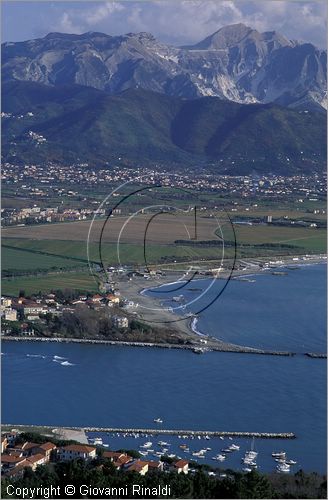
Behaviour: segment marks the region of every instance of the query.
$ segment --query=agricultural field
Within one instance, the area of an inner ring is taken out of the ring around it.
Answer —
[[[77,267],[77,263],[68,259],[49,255],[44,255],[31,251],[26,250],[24,247],[21,249],[8,247],[4,243],[2,246],[1,265],[3,271],[17,270],[22,271],[26,271],[45,270],[53,268],[66,269]]]
[[[25,269],[27,270],[40,268],[38,258],[43,257],[49,264],[49,268],[54,265],[57,258],[58,267],[75,267],[84,265],[87,266],[87,247],[84,241],[42,240],[10,239],[4,239],[3,245],[10,244],[10,248],[3,248],[7,258],[3,259],[3,269],[13,269],[15,260],[18,255],[21,260],[17,269]],[[149,264],[168,261],[167,259],[174,260],[175,258],[179,260],[196,261],[200,259],[210,260],[221,258],[221,246],[218,248],[195,248],[186,246],[170,245],[150,245],[146,246],[146,259]],[[143,245],[122,243],[118,249],[116,244],[104,243],[101,248],[101,256],[105,265],[109,266],[114,265],[145,265]],[[90,261],[97,264],[100,260],[99,247],[97,243],[90,243],[89,248]],[[25,256],[31,257],[25,260]],[[7,266],[10,262],[11,267]]]
[[[92,226],[89,239],[94,242],[99,242],[102,230],[103,230],[102,241],[105,243],[117,243],[117,241],[124,243],[143,244],[147,226],[150,218],[149,216],[140,215],[134,218],[120,217],[109,218],[107,222],[104,220],[96,220]],[[42,240],[61,240],[82,241],[87,242],[90,225],[90,221],[78,221],[78,222],[36,225],[22,227],[4,228],[3,233],[3,238],[24,238]],[[171,244],[178,239],[189,239],[194,237],[195,229],[194,219],[193,215],[176,215],[160,214],[151,221],[147,230],[147,242],[158,244]],[[215,218],[199,218],[197,226],[197,236],[199,240],[216,239],[215,232],[218,227],[218,224]]]
[[[90,221],[7,228],[3,230],[3,251],[2,258],[3,280],[3,293],[13,294],[24,288],[27,292],[60,288],[72,288],[84,290],[94,290],[98,288],[88,269],[88,248],[91,262],[95,264],[100,263],[99,238],[105,220],[96,220],[90,234],[90,242],[87,248],[87,238]],[[193,214],[181,214],[178,219],[173,215],[166,214],[155,218],[149,227],[144,248],[144,233],[149,217],[143,216],[130,220],[126,217],[118,217],[110,218],[104,230],[101,248],[102,263],[106,266],[145,266],[145,254],[148,265],[160,265],[165,268],[173,266],[187,268],[190,264],[214,267],[222,257],[222,246],[216,234],[219,234],[217,222],[214,218],[199,217],[197,227],[197,239],[198,243],[194,241],[195,229]],[[295,226],[278,226],[262,224],[234,224],[234,231],[229,221],[221,215],[221,227],[225,241],[229,243],[225,248],[224,256],[228,259],[234,256],[234,236],[237,243],[237,258],[271,257],[298,254],[326,252],[326,229]],[[182,240],[189,244],[182,243],[176,244],[174,240]],[[217,245],[213,246],[213,241],[217,241]]]
[[[259,226],[239,225],[235,225],[236,237],[237,243],[247,243],[253,245],[267,243],[295,245],[295,246],[303,248],[305,253],[309,252],[326,253],[326,230],[322,229],[305,227],[287,227],[264,225]]]
[[[53,289],[73,289],[89,291],[98,291],[98,285],[89,272],[67,272],[65,273],[50,273],[44,276],[35,276],[29,277],[24,276],[12,279],[6,278],[2,279],[2,293],[5,295],[10,295],[17,296],[20,290],[24,290],[27,295],[40,291],[43,292],[48,292]]]

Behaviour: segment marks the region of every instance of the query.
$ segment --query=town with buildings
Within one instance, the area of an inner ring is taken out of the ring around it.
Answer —
[[[80,308],[91,311],[103,311],[110,320],[114,328],[123,330],[129,327],[129,320],[123,311],[134,311],[139,305],[120,296],[120,292],[117,289],[112,292],[100,294],[81,294],[77,293],[70,297],[66,297],[61,294],[52,293],[28,297],[23,296],[15,297],[1,297],[2,335],[11,335],[34,336],[38,330],[32,325],[39,324],[46,324],[46,320],[50,318],[59,317],[65,314],[73,314]]]
[[[87,164],[78,164],[70,166],[60,166],[53,164],[24,166],[5,163],[2,170],[3,196],[8,199],[1,211],[1,221],[3,226],[21,225],[86,220],[95,217],[104,217],[109,201],[99,208],[99,204],[112,189],[117,189],[112,197],[118,197],[125,192],[118,187],[127,182],[133,182],[137,179],[139,184],[158,185],[189,190],[193,192],[220,193],[222,199],[231,204],[231,211],[237,211],[241,206],[246,212],[252,207],[256,207],[258,202],[254,201],[263,198],[267,200],[292,199],[301,209],[304,202],[313,203],[324,199],[326,192],[326,176],[317,174],[313,175],[310,182],[308,176],[296,175],[289,177],[276,175],[232,176],[207,173],[201,170],[191,177],[182,173],[172,175],[169,171],[165,170],[116,166],[106,169],[102,168],[96,169],[89,168]],[[112,215],[129,215],[129,205],[122,208],[116,208]],[[325,210],[310,206],[306,211],[316,214],[318,210],[325,214]],[[209,200],[203,210],[218,207]],[[16,201],[11,205],[8,201],[11,197]],[[16,200],[21,200],[18,205]]]
[[[105,447],[78,443],[62,445],[56,444],[50,440],[39,443],[29,441],[25,439],[24,434],[14,430],[2,433],[1,440],[1,476],[7,478],[17,478],[23,476],[25,469],[29,468],[34,471],[40,466],[53,463],[68,462],[75,460],[81,460],[84,462],[89,463],[93,461],[96,468],[102,469],[108,461],[112,463],[116,470],[127,472],[135,472],[142,476],[155,472],[172,471],[177,473],[188,474],[189,468],[189,462],[183,459],[165,460],[167,457],[163,456],[163,460],[149,460],[141,459],[139,453],[135,451],[134,455],[139,455],[138,458],[130,456],[126,452],[118,451],[108,451]]]

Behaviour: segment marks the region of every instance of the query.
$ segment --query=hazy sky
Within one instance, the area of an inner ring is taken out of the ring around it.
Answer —
[[[327,7],[325,1],[300,1],[260,0],[256,1],[240,0],[235,1],[211,0],[118,1],[102,2],[92,0],[67,2],[59,0],[51,1],[22,1],[2,0],[2,41],[19,41],[43,36],[52,31],[72,33],[81,33],[89,31],[100,31],[112,35],[130,32],[148,31],[152,33],[160,40],[177,45],[200,40],[227,24],[242,22],[261,31],[266,30],[276,30],[293,39],[309,41],[321,47],[326,47],[326,33]]]

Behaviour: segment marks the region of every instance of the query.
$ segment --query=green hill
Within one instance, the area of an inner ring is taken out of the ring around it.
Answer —
[[[3,111],[12,115],[3,118],[2,139],[4,159],[26,162],[43,162],[49,160],[71,163],[79,160],[97,166],[121,157],[139,164],[150,164],[157,161],[169,164],[213,164],[223,172],[242,174],[252,171],[288,174],[295,172],[311,173],[325,168],[326,148],[326,115],[321,113],[292,110],[269,104],[244,105],[209,97],[187,100],[139,89],[131,89],[113,96],[96,89],[76,85],[52,87],[36,83],[16,81],[4,84],[2,93]],[[44,137],[46,141],[41,142],[31,136],[30,131]]]

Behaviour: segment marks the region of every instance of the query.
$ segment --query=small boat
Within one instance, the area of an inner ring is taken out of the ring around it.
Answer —
[[[253,437],[251,445],[251,449],[245,452],[245,459],[256,459],[257,455],[258,457],[258,452],[254,451],[254,445],[255,441],[254,437]]]
[[[226,458],[226,456],[222,454],[219,454],[217,455],[213,457],[212,456],[212,460],[224,461]]]
[[[290,460],[286,460],[286,464],[289,465],[293,465],[297,464],[297,462],[291,459]]]
[[[147,442],[142,445],[139,446],[142,448],[147,449],[151,447],[152,446],[152,442]]]
[[[236,451],[240,449],[240,446],[233,444],[230,446],[229,447],[230,449],[234,451]]]
[[[158,444],[160,446],[170,446],[170,444],[166,442],[162,441],[159,441]]]
[[[93,443],[96,445],[102,445],[103,443],[102,438],[98,437],[97,437],[93,439]]]
[[[200,458],[204,458],[204,453],[206,453],[202,450],[198,451],[198,452],[196,451],[191,454],[194,456],[196,456]]]
[[[148,451],[139,451],[139,453],[143,456],[147,456],[148,455]]]
[[[285,458],[286,456],[286,452],[282,451],[280,452],[274,452],[272,453],[272,457],[277,458]]]
[[[224,437],[222,436],[219,437],[220,440],[224,440]]]
[[[276,469],[277,469],[278,472],[282,472],[286,473],[290,472],[290,466],[286,464],[278,464]]]
[[[246,457],[242,459],[242,463],[249,465],[254,465],[254,464],[256,465],[255,459]]]
[[[229,448],[231,447],[227,448],[225,448],[221,450],[223,453],[230,453],[233,451]]]
[[[163,420],[160,418],[156,418],[155,417],[154,422],[159,424],[163,423]]]
[[[248,473],[252,472],[252,469],[248,467],[245,467],[241,470],[244,470],[242,471]]]

